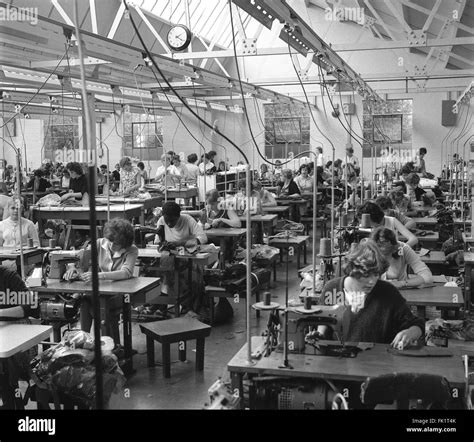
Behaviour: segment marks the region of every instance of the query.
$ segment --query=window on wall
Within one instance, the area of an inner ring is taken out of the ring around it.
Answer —
[[[79,149],[79,121],[78,117],[70,117],[59,115],[52,115],[52,116],[44,120],[44,128],[45,138],[42,150],[42,158],[55,162],[58,157],[58,152],[73,149]]]
[[[296,155],[304,151],[309,150],[310,144],[310,116],[307,107],[299,104],[264,104],[265,131],[265,154],[268,159],[279,158],[286,158],[292,153]]]
[[[163,152],[163,117],[143,114],[133,114],[125,111],[124,118],[124,128],[123,147],[124,155],[145,161],[158,160]]]
[[[382,147],[389,146],[395,151],[412,153],[412,126],[413,122],[412,113],[412,99],[401,99],[399,100],[387,100],[382,103],[375,103],[365,100],[363,102],[363,135],[366,142],[364,142],[364,157],[381,157]]]

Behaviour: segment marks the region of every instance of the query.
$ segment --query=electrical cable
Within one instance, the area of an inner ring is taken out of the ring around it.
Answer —
[[[323,107],[324,113],[327,120],[327,113],[324,101],[324,91],[322,83],[322,77],[321,79],[322,72],[320,64],[318,62],[318,72],[319,84],[321,92],[321,99]]]
[[[286,161],[279,164],[271,162],[262,154],[256,141],[252,129],[250,119],[249,119],[247,107],[245,99],[245,95],[243,89],[238,61],[236,45],[235,36],[235,31],[233,17],[232,5],[232,1],[228,0],[230,12],[231,29],[233,50],[236,70],[242,98],[244,112],[248,125],[249,131],[252,137],[253,142],[257,151],[257,152],[262,159],[273,166],[282,166],[294,160],[291,159]]]
[[[38,89],[30,98],[27,103],[26,103],[22,106],[22,110],[23,109],[31,103],[32,101],[39,93],[44,87],[49,80],[56,71],[61,64],[64,59],[66,55],[66,52],[61,58],[56,66],[43,83]],[[0,127],[1,128],[2,128],[15,118],[16,115],[13,115],[11,118],[4,122],[3,123]]]
[[[122,2],[129,15],[130,21],[139,40],[141,44],[145,51],[148,58],[165,82],[169,88],[183,104],[196,118],[200,119],[200,118],[181,96],[177,92],[168,80],[163,72],[154,59],[137,28],[129,7],[126,0],[122,0]],[[215,133],[218,133],[227,141],[239,151],[244,158],[248,165],[248,159],[244,152],[231,140],[217,129]],[[201,119],[202,122],[211,129],[214,128],[206,121]]]

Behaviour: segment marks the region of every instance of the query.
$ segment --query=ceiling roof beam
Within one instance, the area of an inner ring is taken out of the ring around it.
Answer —
[[[391,41],[383,40],[370,43],[369,42],[334,44],[330,47],[336,52],[342,52],[373,51],[391,49],[410,49],[416,47],[447,47],[457,45],[474,44],[474,38],[468,37],[436,39],[427,39],[426,44],[412,45],[406,41]],[[234,57],[234,51],[230,49],[228,50],[205,51],[195,52],[188,54],[173,54],[173,58],[178,60],[185,59],[191,59],[213,58],[213,59]],[[288,47],[278,47],[258,48],[257,46],[255,54],[244,53],[242,50],[237,50],[237,57],[247,57],[275,55],[288,55]]]
[[[118,28],[123,18],[124,13],[125,9],[125,6],[123,2],[120,2],[120,6],[115,16],[114,20],[108,33],[107,36],[108,39],[113,39]]]
[[[168,46],[160,35],[153,26],[145,15],[141,8],[137,5],[132,4],[132,5],[139,15],[150,31],[157,40],[165,50],[168,55],[171,55],[171,51]]]
[[[400,4],[395,5],[389,0],[385,0],[385,3],[390,10],[398,21],[402,26],[407,34],[409,34],[412,30],[411,28],[406,21],[403,15],[402,8]]]
[[[370,3],[369,0],[364,0],[364,4],[365,4],[376,19],[378,24],[384,29],[386,33],[392,40],[396,41],[397,39],[393,33],[390,30],[387,25],[382,19],[378,13],[375,9]]]
[[[423,7],[408,0],[399,0],[402,4],[413,9],[424,13],[429,16],[431,12],[431,10],[427,8]],[[461,29],[470,34],[474,34],[474,27],[469,27],[455,20],[453,23],[457,28]],[[437,13],[433,16],[439,20],[444,21],[447,17]],[[461,14],[459,14],[460,19]]]
[[[442,0],[436,0],[436,2],[432,9],[431,9],[430,13],[427,18],[423,26],[422,30],[425,32],[427,32],[432,22],[435,17],[436,12],[437,13]]]

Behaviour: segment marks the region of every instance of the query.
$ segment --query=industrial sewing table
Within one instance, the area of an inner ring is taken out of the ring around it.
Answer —
[[[257,243],[263,243],[263,231],[265,227],[269,236],[272,236],[274,233],[274,228],[277,223],[278,215],[274,214],[265,214],[260,215],[256,214],[251,216],[251,224],[257,224]],[[245,228],[247,219],[245,215],[239,217],[243,228]]]
[[[86,220],[90,221],[90,208],[85,206],[84,207],[72,206],[44,207],[32,206],[33,212],[33,221],[54,219],[73,220]],[[140,217],[142,206],[141,204],[114,204],[110,206],[110,218],[121,218],[130,219],[134,217]],[[107,206],[96,206],[96,213],[97,221],[107,221],[108,217],[107,211]]]
[[[288,219],[289,215],[290,206],[282,205],[284,206],[262,206],[262,211],[265,213],[272,214],[276,214],[280,217],[281,215],[283,218],[287,217]]]
[[[172,255],[178,260],[187,261],[188,269],[188,283],[191,290],[193,286],[192,279],[192,263],[196,263],[202,266],[209,264],[213,254],[209,252],[198,253],[192,254],[186,253]],[[154,259],[162,257],[162,252],[158,251],[157,245],[152,247],[142,248],[138,248],[138,259]],[[177,284],[175,290],[175,299],[173,300],[175,303],[175,314],[177,318],[180,314],[180,292],[181,294],[180,286],[179,269],[177,264],[174,269],[175,273],[175,284]],[[215,253],[220,253],[220,248],[216,247]],[[159,271],[159,268],[155,269]]]
[[[47,252],[39,247],[23,247],[23,253],[25,265],[27,267],[34,264],[42,262],[43,254]],[[21,257],[20,250],[15,248],[8,248],[0,247],[0,262],[4,260],[12,260],[16,261],[17,268],[20,269],[21,267]]]
[[[131,311],[132,300],[153,290],[159,286],[160,282],[160,278],[145,277],[137,277],[129,279],[117,281],[105,280],[99,280],[100,323],[101,327],[101,334],[105,336],[108,332],[109,319],[108,299],[112,296],[123,295],[123,308],[122,306],[123,320],[124,348],[126,362],[123,368],[124,372],[133,373],[132,348]],[[71,294],[75,293],[92,294],[92,283],[87,283],[82,281],[66,282],[62,282],[58,280],[47,280],[47,286],[31,287],[31,291],[38,292],[39,296],[45,296],[51,294],[66,293]]]
[[[359,352],[355,358],[342,358],[331,356],[324,356],[290,353],[288,359],[292,368],[281,368],[283,361],[283,353],[274,351],[267,357],[262,357],[253,365],[247,363],[247,344],[245,344],[230,361],[227,366],[231,378],[232,390],[237,393],[243,399],[243,375],[256,376],[274,376],[292,378],[325,379],[331,380],[364,382],[368,377],[374,377],[391,373],[418,373],[436,375],[444,377],[449,381],[451,387],[455,387],[464,391],[465,385],[464,369],[460,351],[452,350],[454,356],[448,357],[436,357],[432,356],[427,359],[422,357],[410,357],[394,354],[388,351],[390,346],[385,344],[375,344],[373,348]],[[252,350],[264,343],[265,337],[252,337]]]
[[[8,368],[8,358],[24,351],[28,350],[50,336],[52,330],[51,326],[25,324],[17,324],[9,322],[0,322],[0,361],[2,365],[3,376],[0,376],[2,383],[0,391],[2,395],[3,404],[6,409],[24,409],[22,398],[17,396],[15,386],[17,383],[10,379],[10,374]]]
[[[400,292],[406,300],[408,305],[412,305],[417,307],[417,312],[418,316],[424,319],[426,316],[426,307],[431,306],[436,307],[442,310],[446,310],[453,309],[457,311],[464,306],[464,298],[461,288],[457,287],[433,286],[435,287],[425,287],[413,289],[401,289]]]
[[[198,190],[196,187],[178,188],[167,188],[166,192],[162,192],[159,190],[161,186],[154,184],[145,185],[145,189],[156,194],[158,192],[163,199],[169,199],[173,200],[178,198],[187,200],[192,199],[192,206],[196,208],[196,199],[198,195]]]
[[[143,227],[145,224],[145,213],[150,209],[161,206],[164,198],[163,196],[154,196],[150,198],[143,199],[139,198],[134,198],[115,196],[111,196],[109,201],[110,201],[111,206],[119,203],[124,204],[139,204],[141,207],[140,223]],[[96,202],[107,207],[107,197],[101,196],[96,196]]]
[[[209,240],[219,240],[219,242],[221,253],[221,265],[223,269],[224,262],[228,255],[227,242],[230,238],[232,241],[237,238],[241,237],[247,233],[247,229],[241,228],[210,228],[212,229],[204,230]]]

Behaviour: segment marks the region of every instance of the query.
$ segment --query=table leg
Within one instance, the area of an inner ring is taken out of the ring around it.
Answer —
[[[147,366],[150,367],[154,367],[155,365],[155,359],[154,346],[155,342],[153,338],[147,335],[146,338],[147,358]]]
[[[240,399],[240,409],[244,409],[243,392],[243,373],[235,372],[230,371],[231,387],[234,395],[239,397]]]
[[[146,210],[143,206],[141,211],[140,218],[140,224],[141,226],[145,226],[145,214]]]
[[[418,307],[417,305],[417,316],[425,320],[426,316],[426,307],[424,306],[419,305]]]
[[[0,373],[2,398],[3,404],[3,409],[11,410],[15,409],[15,389],[11,386],[8,368],[8,359],[1,359],[2,367],[2,373]]]
[[[110,336],[109,329],[109,324],[110,318],[108,305],[107,298],[103,296],[99,296],[100,310],[100,319],[101,335],[104,336]]]
[[[130,295],[124,295],[123,298],[123,305],[122,309],[123,323],[124,345],[124,353],[126,362],[123,367],[124,373],[133,373],[133,361],[132,338],[131,308]]]
[[[186,360],[186,353],[187,345],[186,341],[183,340],[178,342],[179,358],[179,359],[181,362],[185,362]]]
[[[220,264],[221,269],[224,269],[225,267],[225,263],[227,252],[227,243],[226,238],[221,237],[220,240],[221,263]]]
[[[205,339],[204,337],[200,337],[196,339],[196,368],[195,366],[196,371],[202,371],[204,370],[204,366],[205,344]]]
[[[170,343],[168,342],[162,342],[162,357],[163,371],[163,375],[166,379],[170,377],[170,367],[171,363],[170,356]]]
[[[303,246],[304,254],[304,263],[306,266],[307,262],[307,243],[305,242]]]
[[[297,269],[299,270],[301,267],[300,261],[301,257],[300,254],[301,256],[301,246],[297,246]]]
[[[471,293],[472,275],[471,277],[472,269],[472,264],[466,262],[465,265],[465,310],[470,310],[471,297]]]

